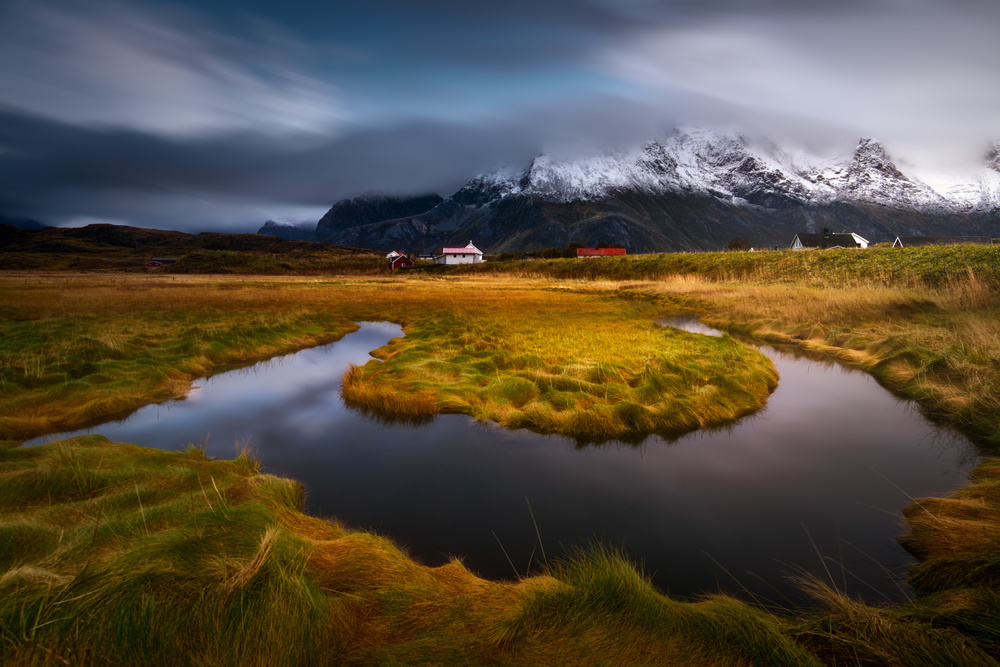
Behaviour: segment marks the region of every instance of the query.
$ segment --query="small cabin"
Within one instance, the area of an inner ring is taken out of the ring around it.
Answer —
[[[146,268],[160,268],[167,265],[175,263],[178,261],[178,258],[171,258],[161,257],[159,258],[153,258],[148,262],[145,265]]]
[[[591,257],[624,256],[627,254],[626,249],[621,247],[617,248],[577,248],[577,258]]]
[[[437,250],[434,257],[435,264],[444,264],[449,265],[471,263],[479,263],[483,262],[483,253],[470,241],[465,247],[442,247]]]
[[[393,251],[386,255],[386,258],[388,263],[388,267],[390,271],[396,270],[407,267],[412,266],[413,262],[409,257],[404,254]]]
[[[790,246],[791,250],[846,248],[858,248],[863,249],[868,247],[870,241],[853,232],[832,233],[826,228],[820,233],[804,233],[796,234]]]
[[[990,245],[993,241],[990,237],[974,236],[897,236],[892,248],[899,248],[960,245],[972,244],[975,245]]]

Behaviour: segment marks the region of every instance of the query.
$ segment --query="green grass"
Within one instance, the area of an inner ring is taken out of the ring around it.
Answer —
[[[73,663],[350,664],[995,664],[1000,654],[1000,462],[981,465],[970,487],[945,499],[924,499],[906,513],[912,531],[903,542],[920,560],[911,575],[914,600],[884,608],[848,599],[828,585],[804,581],[819,607],[776,614],[724,596],[683,603],[662,594],[621,554],[597,547],[555,564],[547,574],[513,582],[484,582],[456,561],[435,569],[416,563],[389,540],[303,515],[300,485],[259,474],[252,460],[208,461],[196,450],[178,455],[88,438],[30,448],[0,448],[0,662],[13,665]],[[0,282],[0,344],[4,346],[0,418],[10,442],[61,414],[67,422],[120,409],[121,396],[139,405],[190,380],[167,372],[170,365],[206,372],[341,336],[353,320],[390,319],[403,325],[408,335],[379,351],[384,361],[354,371],[371,387],[408,387],[398,398],[424,400],[427,415],[452,410],[545,431],[547,421],[581,414],[595,431],[618,423],[622,437],[652,426],[650,405],[666,396],[695,402],[700,386],[730,391],[711,362],[752,365],[756,356],[728,358],[729,350],[745,350],[731,339],[690,347],[699,338],[654,327],[651,318],[679,308],[707,313],[716,325],[834,357],[866,370],[936,415],[996,443],[1000,429],[1000,309],[992,248],[959,248],[867,256],[863,253],[763,253],[776,259],[748,259],[733,253],[695,259],[686,277],[620,283],[595,273],[580,281],[556,281],[444,271],[385,279],[245,278],[9,275]],[[379,370],[399,376],[379,384]]]
[[[303,347],[335,339],[356,328],[349,320],[325,313],[288,315],[269,313],[248,313],[238,310],[194,309],[170,312],[118,313],[111,315],[86,315],[0,323],[0,440],[26,438],[58,430],[65,430],[125,415],[143,405],[184,393],[192,380],[215,370],[272,355],[292,347]]]
[[[312,282],[195,283],[203,278],[174,282],[167,275],[138,289],[134,280],[112,285],[89,282],[19,286],[11,280],[5,295],[12,318],[0,324],[0,440],[12,441],[119,417],[149,402],[184,394],[193,378],[288,350],[334,340],[357,327],[351,321],[387,319],[404,325],[408,334],[382,350],[385,360],[348,373],[343,392],[349,403],[384,419],[422,420],[440,413],[460,413],[507,426],[566,435],[582,441],[639,440],[653,432],[668,435],[728,421],[760,408],[777,382],[776,372],[764,355],[732,339],[709,339],[657,326],[651,320],[664,312],[641,301],[493,280],[487,285],[411,280]],[[58,301],[59,311],[45,301]]]
[[[869,285],[904,287],[926,286],[943,288],[952,279],[971,270],[994,285],[1000,284],[1000,245],[968,245],[962,246],[899,249],[873,248],[862,250],[839,249],[808,251],[789,251],[678,253],[651,255],[635,255],[619,258],[520,260],[456,266],[449,271],[460,275],[501,274],[569,280],[661,280],[679,276],[694,276],[713,281],[796,283],[802,285],[829,285],[846,286]]]
[[[456,561],[435,569],[416,564],[388,540],[308,517],[298,510],[303,491],[297,483],[260,474],[252,460],[209,461],[197,450],[173,454],[113,443],[97,435],[37,447],[0,450],[0,473],[4,480],[4,503],[0,508],[0,534],[7,538],[0,577],[0,659],[6,666],[60,663],[140,665],[155,664],[271,665],[294,664],[544,664],[674,664],[679,657],[696,664],[734,664],[747,659],[808,662],[808,654],[781,635],[788,624],[736,601],[718,598],[698,606],[674,602],[661,595],[618,554],[598,549],[556,567],[552,574],[510,583],[489,582],[476,577]]]
[[[417,320],[402,339],[396,339],[376,354],[383,359],[349,370],[341,391],[346,402],[385,419],[415,420],[441,413],[459,413],[506,426],[569,436],[583,442],[640,440],[651,433],[671,436],[696,428],[723,423],[758,409],[778,382],[771,363],[757,351],[731,338],[708,338],[653,324],[651,309],[607,299],[585,300],[575,295],[556,295],[516,305],[516,324],[509,321],[510,308],[467,310],[459,315],[435,313]]]
[[[712,664],[819,665],[814,656],[788,636],[789,622],[726,596],[712,596],[695,603],[675,601],[659,592],[629,560],[617,551],[594,545],[552,565],[551,574],[562,586],[535,591],[528,595],[518,617],[506,626],[496,640],[498,645],[516,656],[515,646],[526,637],[539,639],[563,660],[569,654],[571,662],[583,664],[615,647],[622,664],[642,664],[648,660],[651,639],[664,648],[657,659],[674,664]],[[678,637],[689,639],[680,645],[673,642]],[[689,641],[693,637],[697,648],[692,651]]]
[[[257,474],[256,464],[242,455],[231,462],[210,462],[196,449],[179,455],[111,443],[97,435],[30,449],[0,450],[0,473],[4,477],[0,534],[31,545],[3,553],[4,574],[0,577],[0,655],[5,664],[44,662],[55,657],[76,663],[169,664],[201,660],[215,664],[313,663],[322,659],[322,641],[337,610],[307,574],[309,544],[279,525],[279,511],[296,508],[302,492],[297,483]]]
[[[479,579],[457,560],[433,569],[415,562],[389,540],[301,514],[302,487],[294,482],[262,474],[244,452],[233,461],[210,461],[196,448],[178,454],[113,443],[98,435],[38,446],[0,450],[0,662],[6,665],[90,664],[163,665],[407,664],[808,665],[821,664],[992,665],[1000,648],[1000,596],[995,583],[970,572],[955,579],[952,566],[936,554],[921,556],[925,585],[913,578],[919,598],[896,607],[878,607],[850,600],[826,584],[804,582],[821,607],[777,613],[722,595],[681,602],[663,594],[619,551],[599,546],[582,549],[548,566],[544,574],[506,583]],[[933,500],[909,514],[916,541],[940,547],[945,543],[925,531],[956,528],[949,519],[984,521],[999,508],[1000,461],[992,463],[951,509],[941,510]],[[969,558],[996,558],[989,538],[958,541]],[[928,508],[938,520],[919,522]]]

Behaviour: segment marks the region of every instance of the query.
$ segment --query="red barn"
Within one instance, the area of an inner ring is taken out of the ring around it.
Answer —
[[[413,265],[413,261],[408,258],[405,254],[397,253],[396,251],[392,251],[386,256],[389,270],[395,270],[411,266]]]
[[[579,248],[577,251],[577,257],[594,257],[617,256],[623,256],[627,254],[625,248]]]

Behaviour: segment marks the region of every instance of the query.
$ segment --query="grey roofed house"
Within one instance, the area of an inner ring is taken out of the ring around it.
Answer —
[[[965,244],[991,244],[992,240],[990,237],[978,236],[898,236],[893,244],[893,248],[958,245]]]
[[[804,233],[796,234],[790,246],[793,250],[835,248],[866,248],[870,242],[857,234],[851,232],[833,233],[825,229],[820,233]]]

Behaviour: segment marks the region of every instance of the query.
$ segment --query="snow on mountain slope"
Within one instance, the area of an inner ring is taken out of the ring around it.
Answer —
[[[950,202],[921,181],[909,178],[900,171],[887,155],[884,146],[879,142],[871,138],[862,138],[838,188],[838,193],[845,199],[870,202],[898,208],[912,208],[920,210],[935,209],[947,210],[950,206]]]
[[[653,141],[636,150],[615,152],[579,159],[564,159],[548,154],[539,155],[523,170],[500,169],[476,176],[454,198],[462,204],[479,206],[506,196],[523,195],[560,203],[605,199],[623,191],[636,190],[649,193],[678,192],[702,193],[740,203],[776,208],[840,201],[872,203],[899,209],[942,212],[996,209],[1000,203],[1000,141],[992,147],[991,168],[971,180],[952,184],[942,192],[898,169],[878,140],[863,138],[850,158],[819,162],[784,152],[777,145],[738,134],[693,128],[680,128],[664,141]]]

